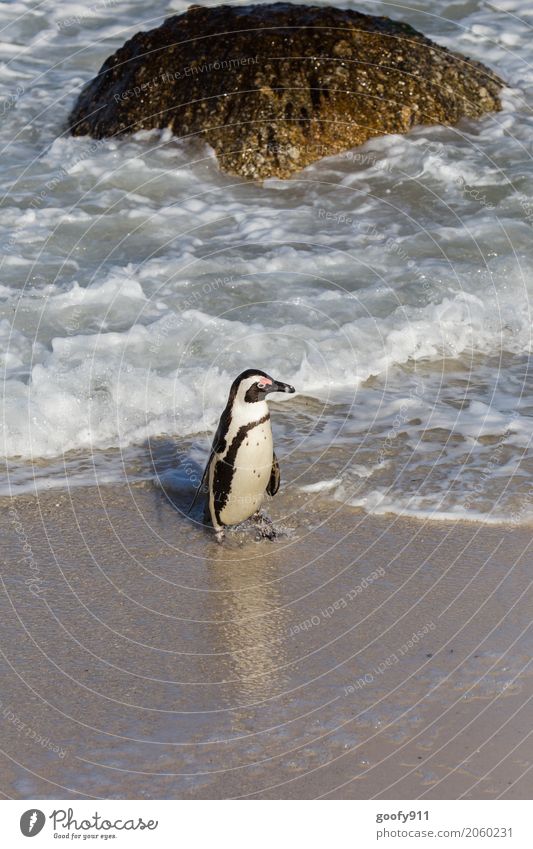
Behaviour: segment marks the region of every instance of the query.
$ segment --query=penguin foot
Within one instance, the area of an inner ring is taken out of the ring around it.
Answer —
[[[272,520],[261,510],[259,510],[251,516],[251,520],[256,524],[257,529],[256,540],[265,539],[269,539],[271,540],[277,537],[277,532],[273,525]]]
[[[225,538],[225,533],[223,529],[220,529],[215,532],[215,537],[218,544],[222,544]]]

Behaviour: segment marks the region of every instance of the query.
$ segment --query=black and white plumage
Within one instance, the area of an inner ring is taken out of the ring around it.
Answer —
[[[295,389],[289,385],[275,380],[264,372],[256,369],[248,369],[238,376],[231,387],[227,404],[221,416],[213,442],[210,456],[193,503],[202,490],[206,495],[206,518],[210,519],[219,542],[224,538],[224,527],[237,524],[258,513],[266,493],[273,495],[278,491],[280,483],[279,465],[274,452],[270,416],[266,398],[272,392],[294,393]]]

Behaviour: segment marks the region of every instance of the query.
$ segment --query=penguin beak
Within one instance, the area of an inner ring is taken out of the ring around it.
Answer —
[[[295,393],[295,388],[288,384],[278,381],[274,380],[271,385],[266,386],[264,391],[269,392],[267,393],[274,392]]]

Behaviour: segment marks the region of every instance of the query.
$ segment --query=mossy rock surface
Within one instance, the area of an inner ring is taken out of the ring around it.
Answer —
[[[377,135],[406,132],[416,124],[455,124],[463,117],[476,118],[501,108],[498,94],[504,82],[482,64],[438,46],[407,24],[342,9],[278,3],[246,6],[190,7],[184,14],[168,18],[158,29],[138,33],[105,62],[97,76],[84,87],[68,120],[71,134],[103,138],[154,128],[169,128],[180,138],[200,136],[214,148],[222,170],[250,178],[287,177],[316,160],[357,146]]]

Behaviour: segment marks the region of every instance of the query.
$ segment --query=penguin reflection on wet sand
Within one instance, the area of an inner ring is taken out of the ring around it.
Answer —
[[[256,369],[248,369],[240,374],[232,384],[227,404],[223,412],[213,441],[211,453],[191,508],[200,492],[206,493],[205,519],[212,522],[218,543],[225,539],[224,527],[238,524],[251,517],[261,520],[260,534],[270,539],[276,536],[272,523],[259,513],[266,492],[272,496],[278,491],[280,483],[279,465],[274,451],[269,409],[266,400],[269,394],[274,392],[295,393],[294,387],[275,380],[264,372]]]

